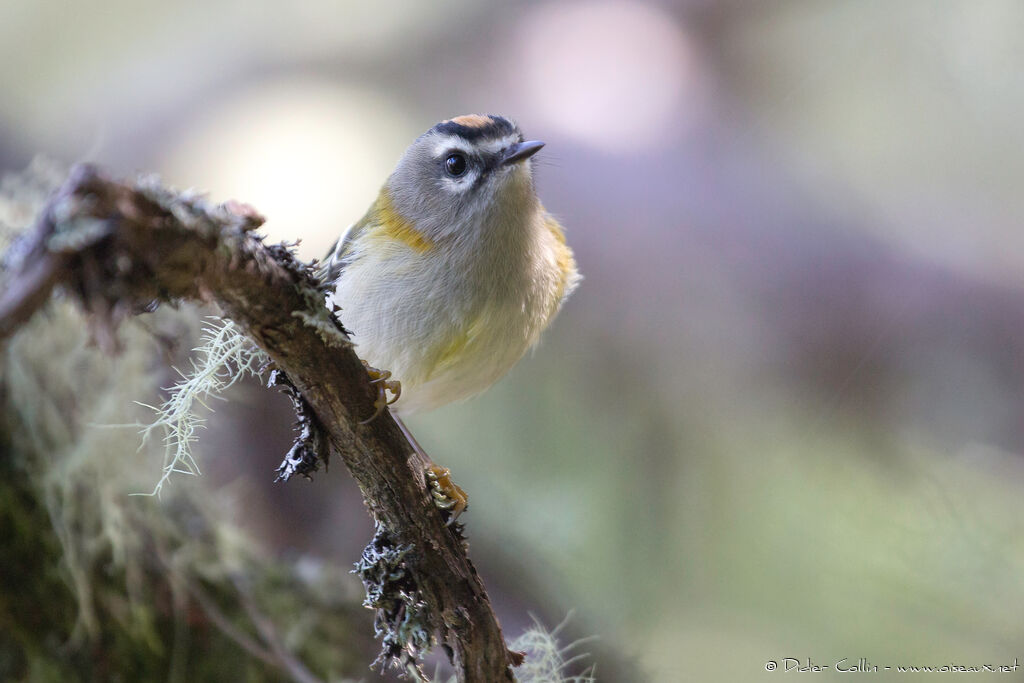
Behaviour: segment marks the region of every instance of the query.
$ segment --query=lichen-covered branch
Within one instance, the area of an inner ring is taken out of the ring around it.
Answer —
[[[49,201],[26,240],[16,246],[13,273],[0,297],[0,340],[10,335],[47,301],[56,284],[78,299],[90,316],[98,343],[113,350],[117,345],[115,330],[118,321],[165,301],[194,300],[214,303],[261,347],[293,386],[330,445],[359,484],[370,512],[395,549],[401,549],[402,570],[411,578],[422,606],[422,626],[451,653],[459,681],[513,681],[511,670],[516,655],[507,650],[487,596],[458,534],[444,526],[440,513],[432,506],[419,459],[387,413],[366,425],[359,423],[373,412],[374,390],[345,333],[323,303],[323,292],[308,266],[297,261],[286,247],[265,245],[252,231],[263,222],[253,210],[241,204],[210,205],[199,196],[172,192],[150,179],[130,184],[109,179],[93,166],[76,166],[63,186]],[[416,629],[404,624],[416,642],[404,643],[402,633],[390,634],[413,649],[423,645]]]

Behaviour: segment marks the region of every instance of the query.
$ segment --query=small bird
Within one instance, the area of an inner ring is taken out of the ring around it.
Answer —
[[[393,416],[426,462],[431,462],[402,423],[400,416],[431,409],[480,393],[504,376],[539,338],[581,279],[559,222],[545,210],[536,193],[530,159],[545,143],[525,140],[517,125],[503,116],[473,114],[442,121],[416,139],[405,152],[366,214],[335,243],[324,260],[320,276],[334,287],[327,302],[340,308],[340,318],[351,333],[358,353],[383,389],[377,412],[384,408],[384,386],[395,394]],[[441,508],[451,509],[450,524],[465,507],[465,493],[451,482],[446,469],[431,465],[426,469]]]

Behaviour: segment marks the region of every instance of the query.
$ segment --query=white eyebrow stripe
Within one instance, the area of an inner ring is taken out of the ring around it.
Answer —
[[[473,152],[473,147],[460,137],[452,135],[447,135],[439,138],[433,149],[433,156],[439,157],[450,151],[458,151],[468,155]]]
[[[518,142],[518,136],[514,135],[509,135],[497,140],[489,141],[478,145],[478,149],[483,152],[489,154],[498,152]]]

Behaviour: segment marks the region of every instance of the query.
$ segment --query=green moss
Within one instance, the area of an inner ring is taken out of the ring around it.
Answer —
[[[236,517],[202,481],[166,490],[162,498],[130,496],[151,481],[163,447],[158,443],[140,453],[137,429],[104,426],[135,422],[142,416],[132,399],[148,398],[157,392],[161,353],[150,332],[155,329],[166,338],[186,337],[198,328],[198,311],[162,311],[142,325],[127,324],[120,330],[124,351],[114,360],[88,344],[85,322],[67,303],[56,301],[45,314],[37,316],[0,351],[0,559],[0,681],[167,681],[212,680],[279,681],[286,677],[278,651],[286,651],[293,664],[325,676],[362,676],[374,655],[368,615],[359,604],[358,582],[344,569],[320,562],[299,569],[270,556],[230,521]]]

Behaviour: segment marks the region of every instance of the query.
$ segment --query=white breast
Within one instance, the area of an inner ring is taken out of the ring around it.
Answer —
[[[350,256],[331,299],[341,308],[339,319],[352,334],[358,355],[375,367],[388,370],[402,383],[402,398],[392,407],[402,414],[435,408],[479,393],[501,378],[531,348],[559,308],[561,298],[575,282],[575,268],[570,283],[559,265],[557,248],[567,251],[544,224],[541,211],[537,224],[522,232],[517,243],[491,244],[471,254],[451,253],[441,245],[421,254],[400,241],[381,240],[370,228],[354,239]]]

